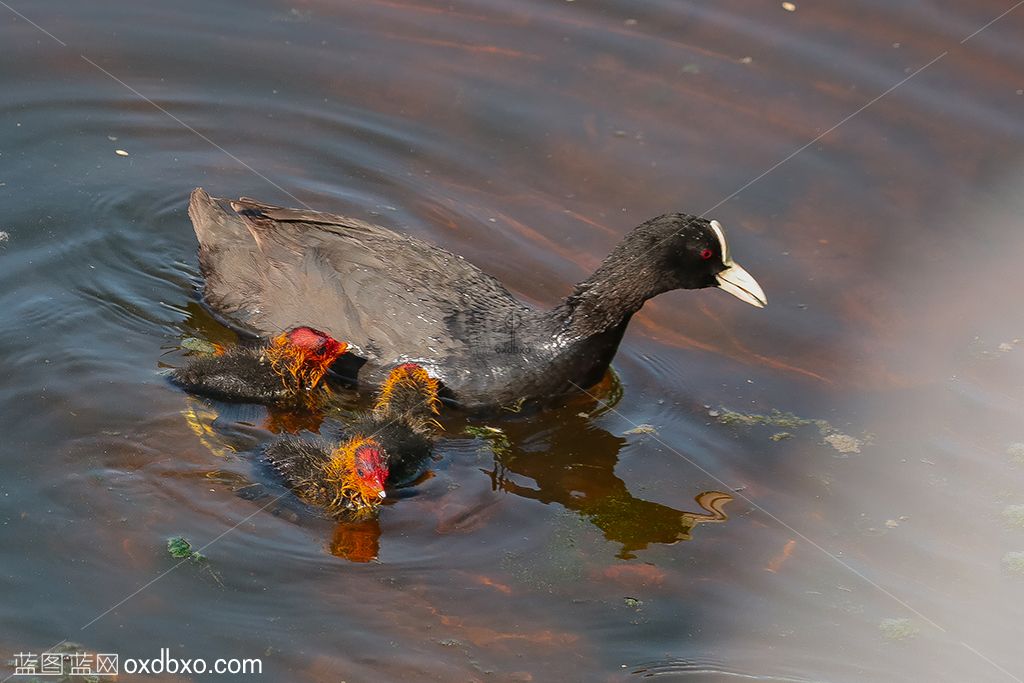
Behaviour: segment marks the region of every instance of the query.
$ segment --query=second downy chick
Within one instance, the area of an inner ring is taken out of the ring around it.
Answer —
[[[290,436],[281,438],[267,446],[264,452],[266,459],[299,498],[333,515],[349,512],[371,513],[386,496],[386,482],[405,480],[432,452],[434,433],[440,427],[435,418],[439,409],[438,382],[416,363],[405,363],[394,368],[381,388],[372,410],[357,417],[339,441],[333,441],[320,437],[313,439]]]

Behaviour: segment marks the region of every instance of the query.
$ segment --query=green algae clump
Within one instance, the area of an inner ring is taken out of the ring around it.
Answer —
[[[885,618],[879,623],[878,627],[884,637],[889,640],[895,641],[904,640],[913,637],[919,633],[919,628],[910,619],[904,618]]]

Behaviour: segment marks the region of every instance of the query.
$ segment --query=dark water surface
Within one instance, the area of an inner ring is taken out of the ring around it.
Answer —
[[[75,2],[5,0],[0,6],[0,540],[0,655],[41,651],[62,640],[125,657],[262,657],[265,681],[623,681],[627,680],[1004,681],[1023,678],[1024,575],[1024,448],[1024,277],[1024,70],[1024,7],[965,39],[1012,6],[1012,1],[799,2],[792,13],[776,2],[482,0]],[[184,208],[196,184],[217,194],[312,206],[396,226],[463,254],[529,300],[552,305],[591,270],[629,228],[665,210],[708,211],[726,226],[736,256],[762,283],[771,305],[761,312],[714,290],[663,294],[634,319],[615,364],[622,395],[612,409],[583,401],[537,416],[488,421],[505,434],[476,438],[452,415],[430,476],[383,510],[378,523],[352,527],[321,520],[293,501],[254,464],[251,450],[269,435],[262,410],[195,402],[164,382],[159,369],[181,362],[183,338],[232,339],[197,303],[195,242]],[[176,565],[164,546],[176,534],[202,547],[209,565]],[[710,490],[732,493],[725,523],[711,523],[695,498]],[[776,418],[768,426],[721,422],[728,410],[767,415],[776,410],[826,424]],[[772,171],[775,165],[909,76],[909,80]]]

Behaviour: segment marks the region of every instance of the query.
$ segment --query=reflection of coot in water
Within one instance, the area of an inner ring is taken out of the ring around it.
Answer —
[[[281,208],[246,199],[231,202],[232,214],[200,188],[192,193],[189,210],[198,240],[206,301],[214,310],[249,330],[265,335],[307,323],[351,344],[350,353],[366,360],[359,379],[379,385],[391,365],[415,359],[441,380],[455,401],[471,410],[547,402],[578,387],[589,387],[605,374],[630,319],[648,299],[670,290],[718,287],[757,307],[767,302],[757,282],[733,260],[720,224],[687,214],[668,214],[647,221],[628,234],[589,279],[580,283],[563,303],[546,312],[521,303],[498,281],[456,255],[422,241],[359,220],[309,210]]]
[[[518,444],[514,434],[510,434],[510,443],[495,449],[495,469],[488,472],[495,488],[545,503],[556,503],[580,514],[601,529],[607,539],[623,544],[619,557],[632,558],[634,551],[643,549],[653,542],[669,544],[691,539],[692,530],[697,524],[727,521],[723,506],[734,498],[728,493],[713,491],[700,492],[695,499],[704,512],[688,512],[634,497],[614,471],[620,451],[626,440],[577,419],[562,422]],[[533,480],[532,485],[516,482],[523,477]]]

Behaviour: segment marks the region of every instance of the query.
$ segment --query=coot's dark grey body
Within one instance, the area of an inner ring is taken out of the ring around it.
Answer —
[[[764,305],[764,296],[754,279],[732,261],[720,225],[687,214],[669,214],[652,219],[633,230],[594,273],[561,304],[546,312],[535,309],[514,298],[501,283],[455,254],[412,237],[348,217],[307,210],[276,207],[245,198],[231,203],[232,214],[200,188],[192,193],[189,211],[200,245],[199,258],[205,281],[205,298],[212,309],[237,325],[262,336],[300,325],[311,325],[350,345],[349,353],[366,360],[358,379],[369,384],[380,384],[391,365],[412,359],[442,381],[456,403],[473,410],[544,401],[599,381],[610,364],[630,318],[648,298],[673,289],[718,286],[755,305]]]

